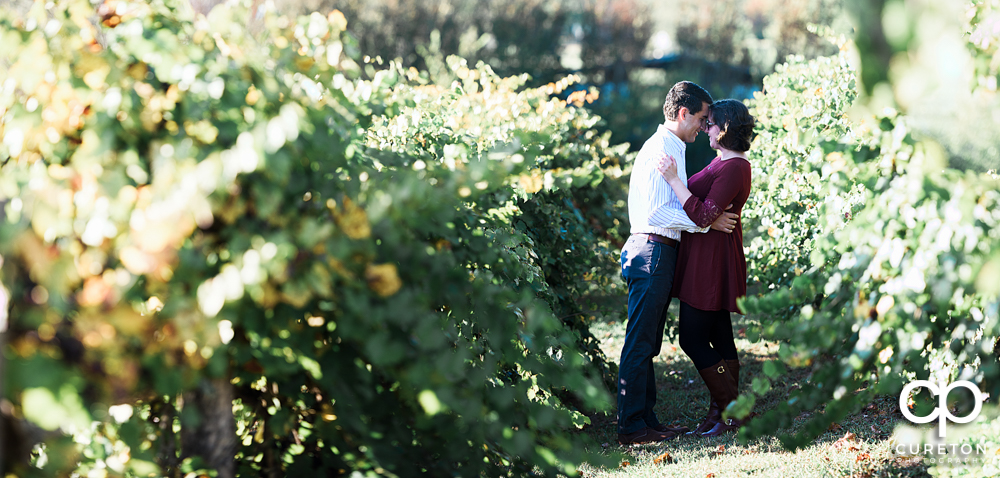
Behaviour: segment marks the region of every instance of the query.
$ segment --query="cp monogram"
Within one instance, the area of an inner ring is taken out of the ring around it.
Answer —
[[[967,423],[972,421],[981,413],[983,399],[987,398],[974,383],[967,381],[957,381],[945,386],[942,382],[941,387],[929,381],[923,380],[916,380],[904,386],[899,399],[899,407],[905,417],[913,423],[921,424],[930,422],[939,416],[939,437],[945,437],[945,429],[947,420],[957,423]],[[915,388],[924,387],[939,397],[939,406],[930,414],[924,417],[917,417],[911,413],[907,403],[910,394]],[[972,392],[975,398],[975,406],[973,411],[965,417],[957,417],[951,414],[947,406],[947,398],[952,389],[965,387]]]

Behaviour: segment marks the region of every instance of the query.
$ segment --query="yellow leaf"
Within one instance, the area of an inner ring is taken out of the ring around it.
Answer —
[[[857,436],[851,432],[847,432],[844,436],[837,440],[831,447],[835,449],[840,450],[846,449],[848,451],[860,451],[860,447],[857,440]]]
[[[531,175],[523,175],[518,178],[520,186],[528,193],[535,193],[542,189],[544,182],[542,176],[536,172]]]
[[[362,239],[370,236],[371,231],[366,212],[362,208],[355,205],[349,198],[345,198],[341,208],[332,208],[332,213],[337,224],[344,232],[347,236],[353,239]]]
[[[567,102],[573,104],[578,107],[582,107],[587,97],[587,92],[582,90],[578,90],[570,94],[567,99]]]
[[[110,65],[101,58],[95,55],[85,54],[75,66],[78,73],[83,79],[86,85],[91,88],[97,90],[103,89],[105,85],[105,80],[111,69]]]
[[[257,443],[263,443],[265,431],[265,427],[263,423],[257,424],[257,430],[254,437],[254,441]]]
[[[368,265],[366,272],[366,279],[370,288],[377,294],[382,297],[387,297],[396,293],[401,287],[402,283],[398,276],[397,270],[395,264],[383,264],[379,265]]]
[[[347,21],[344,15],[340,10],[334,9],[329,14],[327,18],[330,26],[337,30],[341,31],[345,30],[347,25]]]
[[[668,463],[672,463],[673,459],[669,452],[665,452],[655,458],[654,459],[654,464],[660,464],[665,462]]]
[[[261,92],[252,85],[248,88],[248,92],[245,98],[247,105],[251,106],[255,105],[262,95]]]

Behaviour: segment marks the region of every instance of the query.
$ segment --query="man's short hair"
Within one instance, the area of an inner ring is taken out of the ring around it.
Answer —
[[[748,108],[740,101],[732,99],[718,100],[710,106],[710,114],[712,121],[720,127],[721,131],[716,140],[720,146],[732,151],[744,152],[749,150],[754,136],[753,130],[755,125],[755,119],[749,112]]]
[[[711,95],[704,89],[695,83],[688,81],[682,81],[675,84],[669,91],[666,97],[663,107],[664,116],[666,120],[674,121],[677,120],[679,112],[682,107],[686,108],[693,114],[700,112],[704,104],[711,105],[713,101]]]

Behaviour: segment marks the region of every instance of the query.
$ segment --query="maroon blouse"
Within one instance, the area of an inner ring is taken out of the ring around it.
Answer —
[[[711,229],[705,233],[682,233],[672,292],[672,296],[698,309],[709,311],[727,310],[731,312],[741,313],[735,299],[746,295],[747,272],[742,240],[742,227],[741,218],[737,218],[737,223],[733,232],[729,234]],[[707,166],[689,179],[688,188],[693,195],[684,203],[684,209],[693,222],[700,227],[709,226],[723,213],[727,205],[732,204],[731,212],[740,214],[749,195],[751,184],[751,164],[741,157],[722,161],[718,156]]]

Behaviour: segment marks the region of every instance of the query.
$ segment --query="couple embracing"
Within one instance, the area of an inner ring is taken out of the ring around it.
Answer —
[[[620,444],[664,442],[686,433],[693,436],[716,436],[738,428],[742,422],[721,416],[723,411],[737,396],[740,368],[730,314],[739,312],[736,299],[746,294],[746,266],[742,243],[740,213],[750,193],[752,167],[746,156],[753,135],[754,119],[740,100],[713,101],[707,90],[687,81],[675,84],[667,94],[663,109],[665,120],[639,151],[631,174],[628,205],[631,234],[621,253],[622,273],[628,287],[628,320],[618,379],[618,440]],[[711,401],[706,417],[695,429],[668,427],[659,422],[653,410],[657,397],[652,359],[660,353],[668,306],[674,296],[680,300],[679,345],[694,363],[710,393]],[[705,132],[719,156],[688,180],[684,161],[686,144],[694,141],[699,132]]]

